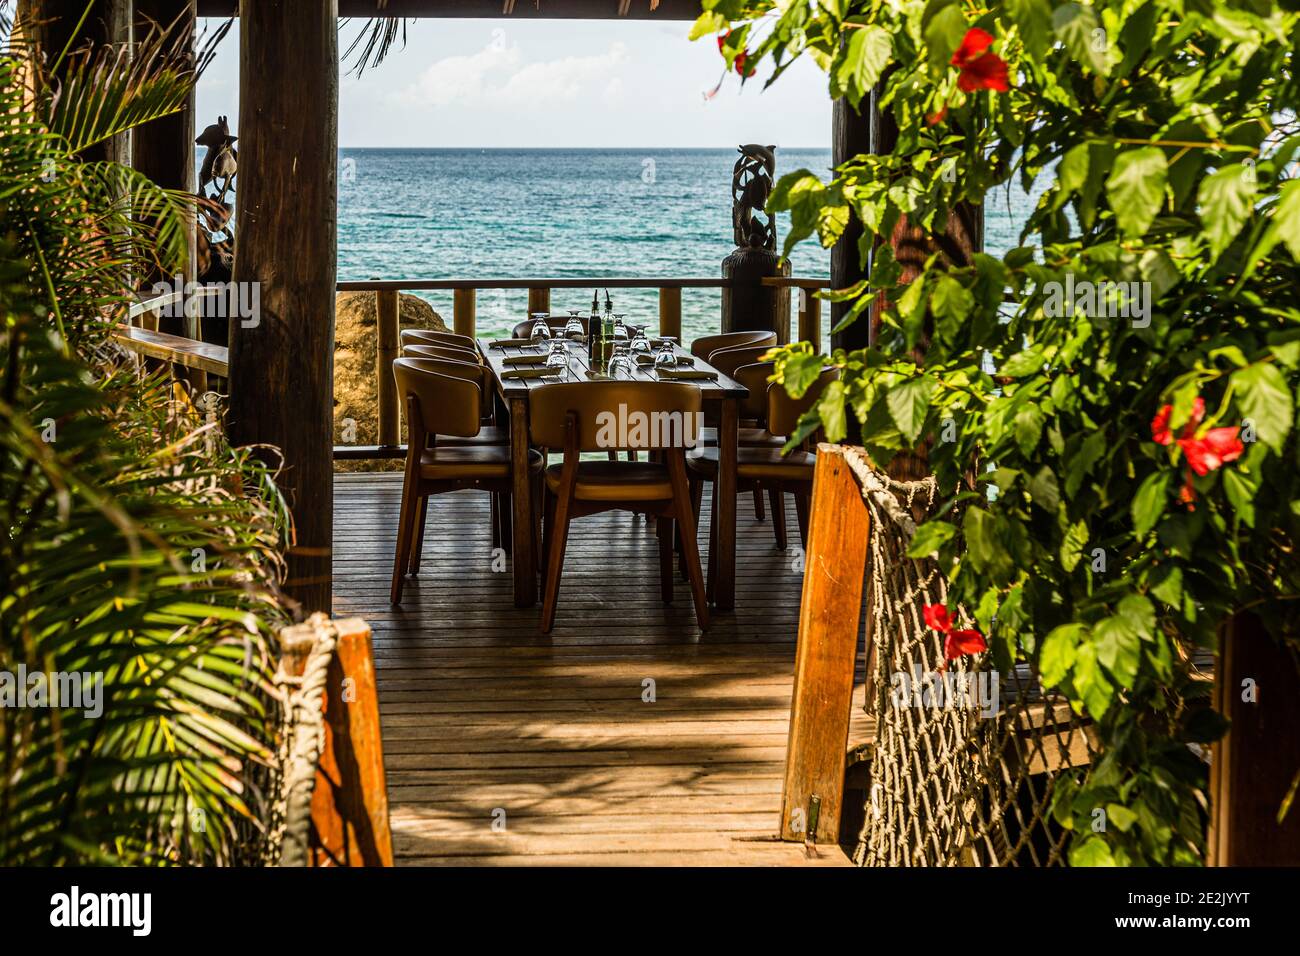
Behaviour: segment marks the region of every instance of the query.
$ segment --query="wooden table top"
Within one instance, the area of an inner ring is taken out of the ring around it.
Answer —
[[[590,366],[585,347],[571,349],[569,366],[563,374],[541,378],[509,379],[503,377],[503,373],[512,368],[528,368],[533,366],[507,366],[504,361],[507,356],[544,354],[544,350],[529,346],[490,347],[491,339],[483,338],[478,340],[479,347],[494,375],[505,399],[524,397],[532,389],[551,384],[592,381],[585,376]],[[684,365],[680,368],[716,372],[717,380],[673,380],[679,384],[687,384],[699,387],[705,401],[743,398],[749,393],[745,386],[723,374],[701,359],[693,358],[694,365]],[[660,382],[653,365],[636,366],[632,381]],[[690,356],[677,343],[673,350],[680,356]]]

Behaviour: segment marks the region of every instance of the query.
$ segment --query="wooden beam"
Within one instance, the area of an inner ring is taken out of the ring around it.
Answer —
[[[131,134],[131,166],[160,187],[192,193],[197,191],[195,165],[195,94],[192,88],[184,108],[175,114],[158,118],[135,128]],[[196,12],[195,0],[134,0],[133,25],[133,43],[137,44],[154,29],[168,27],[177,21],[177,30],[187,36],[192,51]],[[199,339],[199,318],[161,317],[159,330]],[[187,261],[181,280],[182,287],[196,278],[196,226],[191,220],[187,229]],[[158,282],[171,283],[174,278],[154,270],[141,277],[141,288],[148,289]]]
[[[454,306],[453,315],[453,329],[455,333],[473,338],[476,334],[476,289],[458,289],[453,291]]]
[[[798,337],[800,341],[809,341],[817,352],[821,350],[821,300],[813,289],[799,288],[796,293],[799,297],[798,318]]]
[[[1211,824],[1209,846],[1211,866],[1294,866],[1300,859],[1300,805],[1294,805],[1280,825],[1276,816],[1300,766],[1300,675],[1296,655],[1268,633],[1255,614],[1237,614],[1223,629],[1216,669],[1213,707],[1231,721],[1228,733],[1213,748],[1210,782]]]
[[[369,626],[360,617],[336,621],[337,645],[328,673],[324,707],[325,739],[312,798],[312,866],[393,866],[393,856],[376,680]]]
[[[529,319],[533,313],[543,312],[550,313],[550,304],[551,290],[548,288],[530,288],[528,291],[528,305],[527,309]]]
[[[659,287],[659,335],[673,337],[680,341],[681,333],[681,289],[672,287]]]
[[[397,388],[392,369],[394,360],[398,357],[399,345],[399,293],[395,291],[380,291],[375,293],[377,310],[376,317],[376,332],[377,338],[376,361],[378,433],[379,445],[397,445],[400,440],[400,425]]]
[[[871,107],[865,99],[856,110],[843,98],[833,100],[832,117],[832,167],[837,166],[857,155],[874,152],[871,140]],[[848,222],[843,233],[831,249],[831,286],[835,289],[846,288],[867,277],[868,270],[859,250],[859,243],[863,230],[862,223],[850,207]],[[832,335],[830,348],[863,349],[868,343],[869,322],[864,319],[854,323],[843,331]],[[852,302],[833,302],[830,306],[830,327],[834,328],[852,306]]]
[[[228,374],[228,348],[169,334],[120,324],[113,331],[113,337],[126,348],[141,355],[167,362],[173,365],[224,377]]]
[[[869,531],[869,516],[858,484],[838,445],[818,445],[800,611],[780,828],[782,840],[834,844],[839,838],[854,678]]]
[[[253,321],[231,323],[229,431],[236,445],[267,444],[280,448],[283,463],[277,481],[292,510],[295,534],[288,553],[287,592],[308,611],[331,610],[333,369],[337,231],[336,198],[338,65],[336,0],[257,0],[243,4],[240,32],[240,176],[234,282],[256,284],[260,304]]]
[[[650,0],[552,0],[524,0],[520,2],[497,0],[383,0],[382,6],[379,0],[338,0],[338,16],[364,18],[373,17],[531,19],[563,19],[693,21],[701,14],[699,0],[660,0],[652,7]],[[199,0],[199,16],[227,18],[237,13],[235,0]]]

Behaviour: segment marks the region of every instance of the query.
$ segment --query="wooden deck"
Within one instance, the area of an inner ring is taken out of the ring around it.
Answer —
[[[555,630],[547,637],[538,632],[540,609],[515,609],[510,569],[491,553],[486,493],[459,493],[431,498],[423,569],[396,610],[388,601],[401,475],[353,474],[335,477],[335,615],[361,615],[373,628],[395,854],[402,865],[849,865],[839,846],[811,849],[776,841],[802,566],[792,502],[787,505],[791,550],[777,551],[769,520],[757,524],[748,496],[738,506],[737,610],[717,616],[704,636],[694,625],[687,586],[681,581],[671,608],[659,602],[656,540],[650,527],[618,512],[581,520],[572,529]],[[707,546],[707,500],[700,545]]]

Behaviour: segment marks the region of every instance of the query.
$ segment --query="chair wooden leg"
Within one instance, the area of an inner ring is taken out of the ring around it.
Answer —
[[[716,589],[718,542],[717,518],[719,501],[718,492],[718,482],[714,481],[712,485],[708,564],[707,586],[706,593],[708,602],[712,603],[715,597]]]
[[[499,546],[503,549],[506,556],[511,557],[513,550],[513,495],[508,491],[500,492],[499,506],[499,519],[501,530],[501,542]]]
[[[784,491],[776,487],[771,487],[768,492],[771,507],[774,535],[777,547],[781,550],[786,550],[788,546]]]
[[[398,534],[395,549],[393,575],[390,593],[390,602],[394,605],[400,604],[411,542],[413,534],[413,520],[415,516],[417,488],[414,478],[408,471],[404,484],[399,516]]]
[[[661,597],[665,604],[671,604],[674,596],[674,575],[673,558],[675,538],[675,522],[669,518],[659,517],[656,524],[658,538],[660,559]]]
[[[429,500],[428,496],[422,496],[418,501],[414,536],[410,551],[410,559],[408,567],[408,574],[412,576],[418,575],[419,571],[425,534],[427,512]]]
[[[543,601],[541,629],[543,633],[549,633],[552,629],[556,612],[558,593],[564,558],[571,510],[571,489],[562,488],[554,507],[552,539],[547,560],[547,570]]]
[[[809,519],[810,492],[802,490],[794,494],[800,535],[802,545],[806,550]]]
[[[709,611],[698,548],[695,522],[690,510],[691,505],[683,458],[679,456],[669,460],[669,471],[672,482],[674,499],[674,515],[678,524],[682,527],[685,555],[698,626],[703,630],[707,630],[710,622]]]
[[[756,520],[760,522],[764,521],[765,517],[764,501],[761,488],[755,487],[753,491],[753,501]]]
[[[555,506],[555,496],[548,492],[544,493],[541,553],[539,565],[540,571],[543,581],[545,581],[551,545],[554,534]]]
[[[692,477],[689,484],[689,492],[695,528],[698,528],[700,516],[703,492],[703,479]],[[680,523],[677,523],[677,543],[679,572],[682,580],[689,580],[686,567]]]
[[[499,493],[493,491],[490,495],[490,513],[489,520],[491,531],[491,546],[494,552],[497,548],[501,547],[501,541],[499,519],[500,510],[499,503]]]

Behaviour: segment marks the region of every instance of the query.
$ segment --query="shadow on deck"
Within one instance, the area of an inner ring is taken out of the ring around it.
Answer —
[[[404,865],[591,865],[847,865],[839,847],[805,848],[776,841],[789,714],[802,565],[792,503],[787,503],[790,551],[777,551],[769,520],[756,523],[751,498],[739,502],[736,611],[717,616],[704,636],[695,627],[687,584],[679,581],[673,606],[660,603],[656,542],[652,527],[619,512],[578,520],[572,529],[554,632],[539,634],[540,608],[516,609],[509,570],[491,550],[486,493],[459,493],[431,498],[422,574],[408,582],[401,609],[391,607],[388,599],[401,475],[354,474],[335,477],[335,615],[360,615],[372,624],[396,858]],[[700,547],[707,546],[707,500]]]

